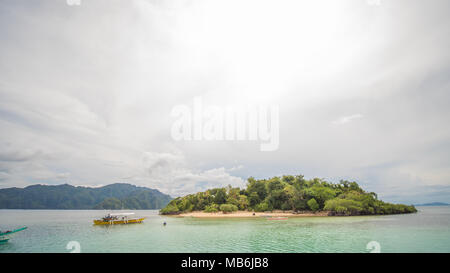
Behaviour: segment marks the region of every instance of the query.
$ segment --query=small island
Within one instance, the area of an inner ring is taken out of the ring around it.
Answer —
[[[308,180],[302,175],[285,175],[285,176],[259,180],[249,177],[246,189],[234,188],[230,186],[223,188],[217,188],[173,199],[167,206],[160,210],[160,214],[193,217],[243,217],[266,216],[282,217],[301,216],[345,216],[368,215],[380,215],[410,213],[418,212],[413,205],[393,204],[379,200],[376,193],[364,191],[356,182],[342,180],[338,183],[330,183],[322,179],[316,178]]]
[[[417,204],[414,206],[449,206],[450,204],[442,202],[433,202],[429,203]]]

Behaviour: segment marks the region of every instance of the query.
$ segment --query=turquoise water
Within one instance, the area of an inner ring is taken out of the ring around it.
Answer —
[[[71,252],[65,248],[71,240],[79,243],[81,252],[368,252],[366,246],[371,240],[379,243],[381,252],[450,252],[450,207],[418,207],[419,212],[415,214],[382,216],[340,217],[302,217],[279,221],[269,221],[262,218],[236,219],[205,219],[159,216],[156,211],[136,211],[136,215],[147,217],[145,223],[121,226],[93,226],[91,221],[104,215],[104,211],[21,210],[0,210],[0,230],[8,230],[28,225],[27,230],[18,233],[7,243],[0,246],[0,252]],[[161,224],[167,221],[167,227]]]

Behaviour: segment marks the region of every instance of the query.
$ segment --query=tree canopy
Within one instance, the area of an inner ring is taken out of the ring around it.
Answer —
[[[164,214],[177,214],[194,211],[216,212],[220,211],[227,213],[237,210],[249,210],[259,212],[279,210],[299,212],[304,211],[328,211],[330,215],[363,215],[386,214],[409,213],[416,212],[415,207],[411,205],[393,204],[380,201],[375,193],[365,191],[355,182],[342,180],[338,183],[330,183],[322,179],[316,178],[308,180],[301,175],[294,176],[288,175],[259,180],[249,177],[246,189],[234,188],[230,186],[222,188],[216,188],[174,199],[164,208],[159,213]]]

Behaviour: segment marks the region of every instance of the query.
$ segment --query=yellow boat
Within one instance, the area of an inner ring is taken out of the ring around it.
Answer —
[[[135,214],[133,213],[116,213],[114,214],[109,214],[101,219],[98,219],[94,220],[94,225],[113,225],[128,224],[141,223],[143,222],[145,218],[132,218],[128,217]]]

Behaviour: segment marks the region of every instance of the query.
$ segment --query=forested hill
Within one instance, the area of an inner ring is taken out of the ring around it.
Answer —
[[[53,186],[45,185],[34,185],[23,188],[10,188],[0,189],[0,209],[160,209],[169,203],[172,198],[168,195],[164,194],[157,190],[143,187],[138,187],[130,184],[122,183],[117,183],[97,188],[83,187],[79,186],[77,187],[66,184]]]
[[[442,202],[434,202],[430,203],[426,203],[420,204],[416,204],[416,206],[449,206],[450,204]]]
[[[216,212],[221,211],[225,213],[240,210],[263,212],[275,210],[281,210],[297,212],[306,211],[328,211],[330,215],[365,215],[406,213],[417,212],[414,206],[387,203],[379,200],[375,193],[365,191],[355,182],[345,181],[335,184],[316,178],[308,180],[301,175],[293,176],[288,175],[281,177],[275,177],[268,179],[257,180],[249,177],[246,189],[228,187],[211,189],[206,191],[177,198],[171,201],[165,208],[160,211],[161,214],[176,214],[193,211]]]

